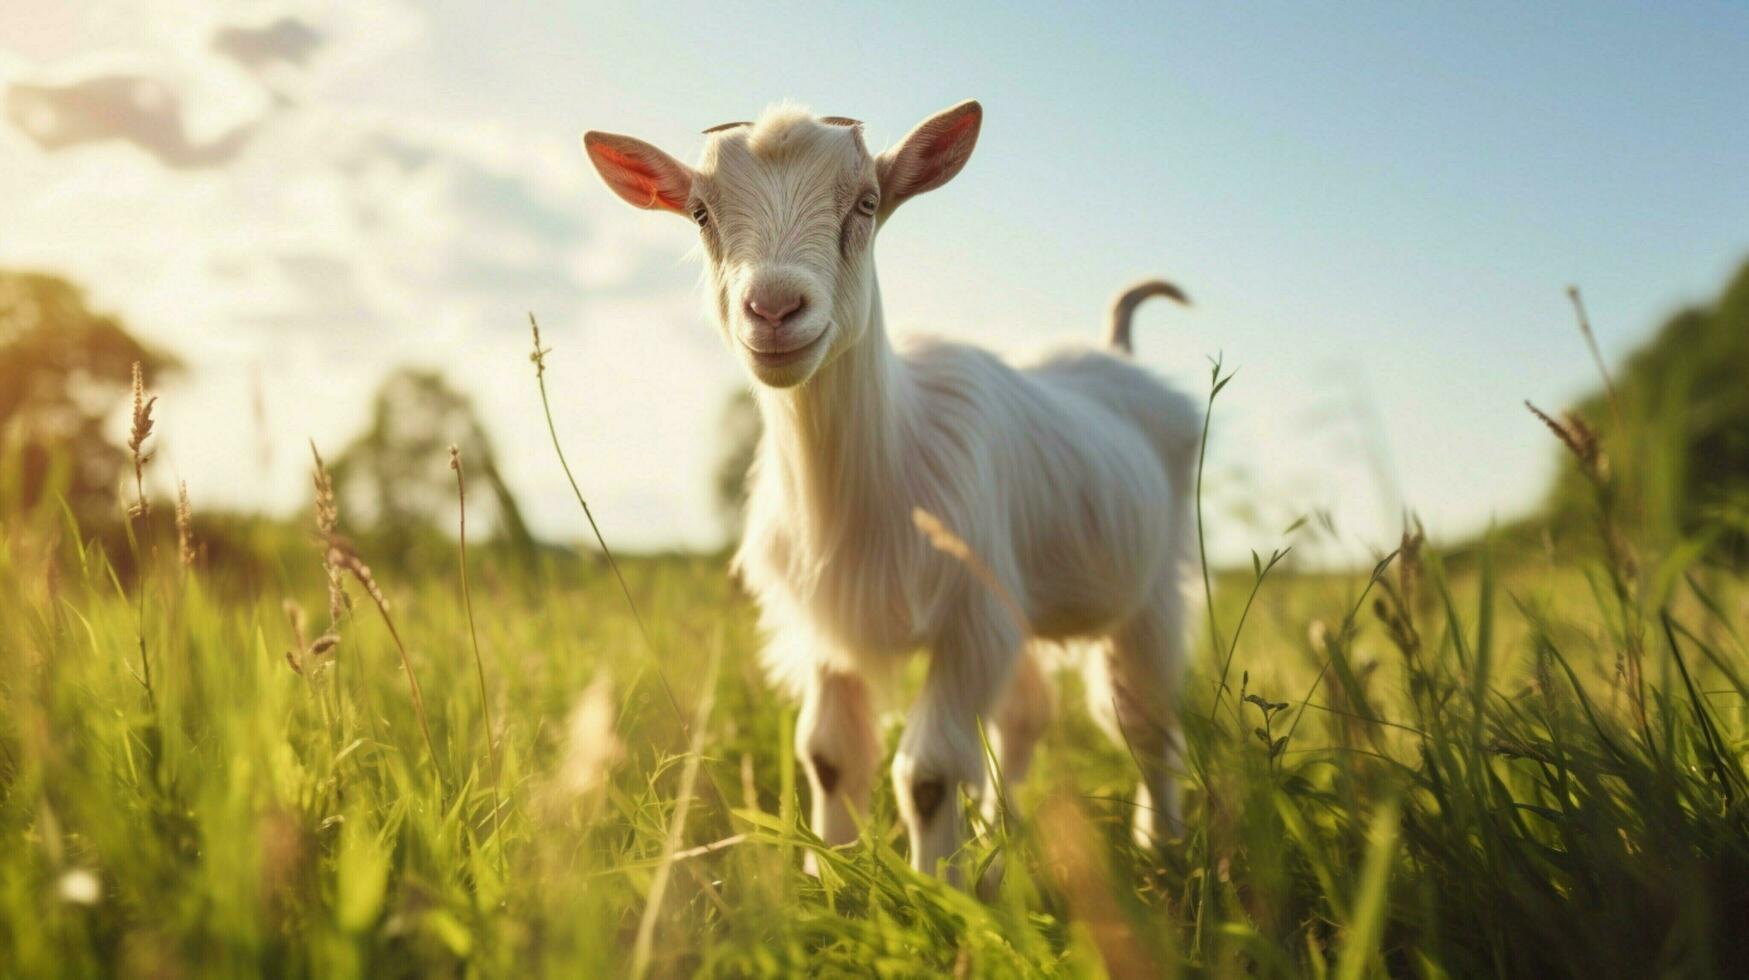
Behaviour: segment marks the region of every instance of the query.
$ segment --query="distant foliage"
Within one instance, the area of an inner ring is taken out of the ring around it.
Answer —
[[[467,460],[470,482],[469,505],[470,529],[477,521],[516,546],[532,546],[532,538],[515,497],[502,477],[493,445],[470,400],[436,372],[405,368],[388,375],[373,398],[369,426],[336,457],[331,468],[343,510],[383,540],[381,548],[392,558],[409,547],[420,531],[454,526],[456,503],[455,477],[449,466],[448,446],[455,443]]]
[[[737,390],[724,405],[721,418],[722,450],[715,473],[713,489],[719,517],[727,538],[733,540],[739,537],[746,494],[746,480],[754,459],[762,427],[757,407],[749,391]]]
[[[1716,551],[1741,563],[1749,554],[1749,410],[1749,265],[1744,265],[1713,305],[1681,311],[1664,324],[1651,341],[1631,355],[1614,378],[1616,406],[1602,387],[1579,403],[1574,411],[1590,425],[1603,432],[1613,474],[1622,483],[1627,516],[1658,535],[1711,535]],[[1558,523],[1584,513],[1591,494],[1580,468],[1568,459],[1552,491],[1550,508]]]
[[[129,399],[132,367],[138,361],[147,386],[156,386],[161,375],[180,366],[175,357],[142,344],[115,317],[92,311],[80,287],[52,274],[0,270],[0,512],[21,512],[63,496],[81,519],[95,523],[115,517],[118,485],[128,465],[126,451],[106,426]]]

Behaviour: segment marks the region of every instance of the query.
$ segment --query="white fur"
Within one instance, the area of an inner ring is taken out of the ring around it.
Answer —
[[[880,222],[905,198],[906,179],[926,191],[956,173],[969,144],[947,175],[923,184],[915,144],[944,131],[963,141],[968,103],[931,120],[880,159],[867,155],[855,126],[824,124],[791,107],[769,111],[759,122],[714,134],[698,171],[688,171],[695,199],[709,206],[706,249],[714,316],[755,377],[764,430],[750,482],[746,529],[735,563],[760,606],[770,676],[805,699],[796,742],[813,788],[815,829],[831,844],[853,840],[880,756],[867,684],[921,648],[931,657],[925,689],[912,709],[892,769],[916,867],[932,871],[959,848],[962,823],[957,786],[988,791],[977,725],[986,719],[1005,776],[1022,776],[1052,702],[1028,643],[1093,639],[1100,649],[1089,672],[1095,710],[1135,752],[1144,770],[1137,832],[1148,837],[1169,832],[1178,815],[1169,762],[1176,748],[1175,697],[1187,656],[1187,595],[1196,549],[1192,486],[1201,422],[1200,408],[1114,349],[1074,344],[1020,359],[938,339],[888,340],[871,247],[875,218],[862,243],[853,196],[874,177],[882,176]],[[792,335],[821,337],[812,362],[773,369],[750,353],[765,341],[741,310],[740,292],[774,274],[801,291],[808,304]],[[972,548],[1023,613],[1023,621],[961,562],[937,551],[912,526],[913,507],[935,515]]]

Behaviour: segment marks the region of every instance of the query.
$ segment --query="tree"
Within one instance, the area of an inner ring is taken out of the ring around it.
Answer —
[[[449,385],[438,372],[403,368],[388,375],[374,396],[370,424],[335,459],[331,468],[342,511],[355,526],[365,526],[384,536],[387,550],[404,552],[418,530],[451,525],[456,505],[454,474],[449,470],[447,448],[452,442],[461,449],[469,476],[485,482],[489,494],[469,493],[470,525],[493,526],[498,535],[522,548],[534,544],[514,495],[501,476],[493,446],[469,399]]]
[[[733,541],[739,537],[746,496],[746,479],[754,460],[762,429],[758,408],[748,390],[737,390],[724,405],[720,423],[724,448],[719,458],[713,482],[718,515],[728,538]]]
[[[132,364],[139,362],[148,387],[156,387],[160,376],[181,366],[174,356],[141,344],[115,317],[91,311],[81,288],[53,274],[0,270],[0,511],[24,511],[60,494],[82,521],[101,522],[114,516],[118,485],[127,463],[127,452],[105,432],[106,423],[117,414],[130,395]]]

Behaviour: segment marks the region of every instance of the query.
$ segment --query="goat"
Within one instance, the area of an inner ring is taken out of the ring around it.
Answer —
[[[1141,763],[1135,834],[1144,844],[1174,834],[1180,808],[1172,772],[1179,749],[1174,702],[1187,658],[1187,608],[1197,545],[1192,492],[1201,426],[1201,407],[1129,360],[1131,313],[1149,295],[1186,299],[1167,282],[1144,282],[1122,294],[1112,308],[1105,348],[1079,344],[1007,361],[979,348],[928,338],[892,343],[887,336],[872,247],[876,233],[905,201],[946,184],[965,166],[981,130],[982,107],[970,100],[937,114],[877,157],[866,150],[859,122],[778,104],[754,122],[713,126],[695,169],[632,137],[589,131],[586,152],[608,187],[633,206],[687,216],[700,227],[710,313],[753,380],[764,429],[751,474],[745,530],[734,565],[760,606],[766,672],[802,699],[794,746],[810,782],[812,828],[829,845],[855,841],[880,763],[876,694],[907,653],[928,650],[927,680],[910,713],[892,764],[897,804],[908,831],[912,866],[958,879],[962,785],[995,806],[979,731],[983,720],[1003,778],[1020,781],[1053,708],[1040,654],[1050,642],[1092,640],[1088,685],[1095,714]],[[913,527],[914,508],[936,516],[974,551],[992,583],[931,546]]]

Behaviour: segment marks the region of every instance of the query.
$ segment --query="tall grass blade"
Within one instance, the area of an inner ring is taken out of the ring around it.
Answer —
[[[1387,911],[1389,886],[1399,846],[1401,803],[1394,797],[1377,808],[1368,830],[1368,847],[1361,873],[1360,885],[1352,903],[1353,915],[1348,924],[1335,974],[1338,980],[1358,980],[1366,974],[1369,965],[1382,962],[1380,951]]]

